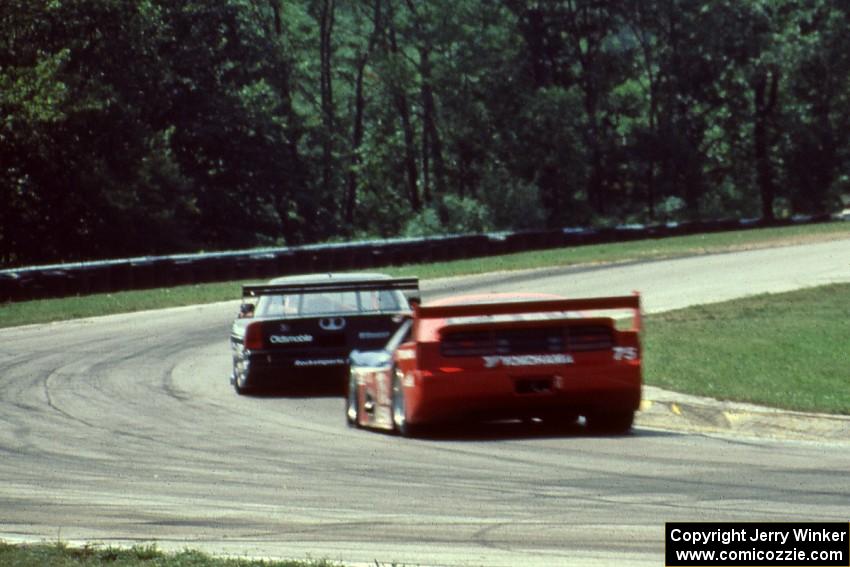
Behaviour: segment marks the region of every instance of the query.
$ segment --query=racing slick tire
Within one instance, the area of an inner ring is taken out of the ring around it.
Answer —
[[[252,392],[252,388],[247,385],[247,378],[244,371],[240,372],[238,368],[234,366],[233,372],[230,379],[235,391],[238,395],[247,395]]]
[[[348,426],[353,428],[355,427],[359,428],[359,404],[357,392],[357,382],[355,377],[352,373],[349,378],[346,396],[346,421]]]
[[[402,384],[403,374],[396,368],[393,373],[392,394],[391,406],[392,412],[392,419],[394,430],[403,437],[414,437],[421,433],[421,426],[416,426],[407,422],[406,415],[406,408],[404,392]]]
[[[616,411],[595,412],[585,416],[587,427],[590,432],[601,434],[627,434],[631,429],[633,425],[635,413],[633,410],[614,410]]]

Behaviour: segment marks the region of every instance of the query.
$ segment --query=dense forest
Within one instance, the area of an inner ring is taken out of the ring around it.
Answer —
[[[0,0],[0,266],[394,236],[736,217],[773,218],[835,210],[841,196],[850,192],[850,2],[831,0]]]

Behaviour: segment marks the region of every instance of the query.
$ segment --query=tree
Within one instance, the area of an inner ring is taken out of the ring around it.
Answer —
[[[793,112],[788,113],[787,138],[782,152],[787,169],[785,182],[790,189],[791,202],[794,211],[811,214],[823,214],[835,209],[840,203],[840,195],[847,192],[847,176],[842,174],[847,168],[850,144],[850,42],[845,34],[850,21],[850,6],[824,0],[810,3],[798,12],[794,32],[799,36],[800,54],[793,59],[787,73]]]
[[[850,186],[850,54],[846,37],[850,8],[830,0],[451,0],[349,0],[139,0],[6,0],[0,19],[0,246],[3,265],[106,257],[446,231],[532,228],[759,215],[767,220],[799,212],[819,214],[830,211]]]
[[[79,0],[60,3],[43,1],[18,3],[2,18],[4,87],[2,100],[4,169],[3,190],[9,195],[11,206],[4,217],[3,255],[8,263],[78,259],[130,253],[143,249],[155,250],[164,244],[157,234],[180,240],[180,218],[187,206],[183,182],[162,142],[169,134],[155,126],[161,115],[156,87],[162,76],[156,62],[156,43],[159,37],[157,7],[147,1],[132,6],[108,0]],[[154,238],[141,238],[149,229]]]

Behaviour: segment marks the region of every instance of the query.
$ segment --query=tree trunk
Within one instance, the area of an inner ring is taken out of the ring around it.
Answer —
[[[408,197],[412,211],[419,213],[421,209],[421,201],[418,186],[418,172],[416,156],[415,134],[407,97],[403,85],[391,84],[390,86],[392,97],[400,118],[403,133],[405,149],[404,168],[406,173]],[[393,15],[391,12],[388,17],[389,27],[390,50],[395,55],[399,55],[396,33],[393,23]]]
[[[443,194],[445,187],[445,165],[443,155],[442,143],[436,121],[436,105],[433,92],[431,71],[430,52],[427,48],[421,48],[420,52],[421,72],[422,80],[421,93],[423,108],[423,156],[433,158],[434,182],[435,194]],[[427,160],[422,165],[427,168]],[[426,202],[430,197],[426,196]]]
[[[779,71],[774,66],[759,69],[753,83],[753,89],[755,109],[754,126],[754,150],[756,165],[757,180],[761,198],[762,220],[769,222],[775,220],[774,210],[775,190],[772,166],[770,156],[769,130],[772,117],[776,107],[779,77]]]
[[[323,139],[322,146],[323,154],[322,179],[323,199],[330,199],[332,194],[333,170],[334,129],[336,121],[333,97],[332,64],[332,36],[335,17],[335,0],[323,0],[320,15],[320,89],[323,124]]]
[[[364,121],[365,99],[363,89],[364,74],[367,60],[367,56],[363,56],[358,63],[355,87],[355,106],[350,163],[348,172],[344,211],[346,223],[350,227],[354,220],[354,212],[356,207],[358,178],[358,168],[361,163],[359,151],[364,137]]]
[[[282,7],[279,0],[269,0],[270,6],[273,12],[274,22],[274,31],[279,37],[282,33]]]
[[[647,212],[649,221],[654,222],[656,217],[655,206],[655,172],[656,164],[654,158],[650,158],[646,173],[646,181],[645,179],[646,186]]]
[[[344,207],[344,217],[348,228],[353,225],[357,201],[357,191],[359,180],[358,170],[361,163],[360,149],[364,136],[364,126],[366,101],[364,91],[364,84],[365,70],[369,60],[382,31],[382,0],[375,0],[373,7],[373,28],[365,52],[361,54],[357,61],[356,70],[354,102],[354,110],[351,151],[347,179]]]
[[[292,214],[297,212],[298,206],[289,193],[278,191],[272,197],[272,203],[282,227],[282,235],[284,242],[289,244],[303,241],[304,234],[297,222],[292,221]],[[307,178],[306,167],[302,160],[298,150],[298,143],[296,139],[291,139],[285,146],[288,162],[292,165],[286,176],[286,186],[302,188],[307,187]],[[268,4],[272,12],[272,31],[278,39],[283,35],[284,31],[283,27],[284,9],[282,0],[268,0]],[[291,91],[289,77],[287,77],[286,86],[280,93],[285,101],[288,115],[292,116],[291,103]],[[315,216],[314,208],[308,204],[305,216]]]
[[[405,150],[405,157],[404,161],[407,180],[409,202],[413,211],[418,213],[421,209],[421,201],[418,188],[418,174],[416,160],[415,135],[411,119],[410,111],[406,95],[399,88],[394,95],[394,101],[400,117],[404,136]]]

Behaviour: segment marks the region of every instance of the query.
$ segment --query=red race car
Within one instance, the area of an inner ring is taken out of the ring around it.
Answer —
[[[629,431],[641,400],[640,296],[636,293],[632,296],[572,299],[535,295],[511,296],[458,297],[414,308],[413,316],[400,327],[382,351],[352,351],[346,408],[348,425],[398,431],[403,436],[414,436],[429,424],[512,419],[537,419],[560,426],[574,423],[582,415],[589,430],[606,433],[623,433]]]

